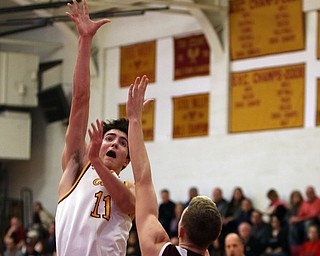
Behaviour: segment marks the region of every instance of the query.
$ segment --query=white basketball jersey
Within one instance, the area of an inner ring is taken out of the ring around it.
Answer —
[[[101,180],[91,164],[89,162],[75,183],[69,191],[59,200],[56,213],[56,234],[57,252],[58,256],[125,256],[127,241],[132,224],[132,220],[130,216],[121,212],[103,185]]]

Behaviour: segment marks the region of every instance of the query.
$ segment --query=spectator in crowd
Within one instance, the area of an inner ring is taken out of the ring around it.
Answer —
[[[170,225],[169,233],[168,233],[170,238],[178,237],[178,224],[181,218],[184,209],[184,204],[181,202],[177,202],[175,206],[175,215],[173,219],[171,220]]]
[[[33,217],[33,221],[31,229],[37,232],[38,234],[39,244],[45,243],[48,237],[48,231],[50,224],[54,221],[54,217],[44,208],[41,202],[37,201],[34,204]]]
[[[184,206],[185,208],[188,207],[188,206],[192,199],[193,198],[197,196],[198,196],[198,191],[197,187],[191,187],[189,190],[189,199],[186,201]]]
[[[272,231],[269,236],[267,243],[267,246],[265,252],[265,256],[286,256],[290,255],[289,250],[288,237],[287,226],[281,225],[281,222],[278,215],[276,214],[275,214],[271,216],[271,221]]]
[[[294,229],[298,229],[297,233],[298,232],[303,232],[305,241],[307,238],[307,232],[309,224],[318,223],[318,218],[320,215],[320,199],[317,195],[314,188],[315,187],[309,186],[306,188],[306,194],[307,200],[303,201],[303,202],[297,214],[297,215],[291,217],[289,221],[292,226],[290,230]],[[300,231],[302,227],[303,231]]]
[[[224,256],[224,249],[221,244],[220,239],[216,239],[216,240],[212,242],[208,249],[208,252],[210,256]]]
[[[134,228],[130,230],[129,236],[127,244],[127,249],[126,256],[141,256],[141,255],[138,238],[137,232],[135,228]]]
[[[299,256],[299,253],[300,247],[303,242],[304,237],[303,236],[303,224],[301,228],[297,228],[292,225],[288,224],[288,240],[290,248],[291,254],[291,256]],[[287,223],[291,223],[290,222],[291,217],[296,216],[304,200],[303,199],[302,193],[298,190],[294,190],[290,193],[289,202],[289,207],[287,213]]]
[[[287,213],[287,218],[289,221],[290,217],[297,215],[300,208],[304,200],[303,197],[302,193],[298,190],[294,190],[290,193],[289,200],[289,205]]]
[[[21,224],[21,222],[19,218],[17,216],[13,216],[10,220],[10,224],[9,228],[8,228],[4,238],[4,242],[6,245],[6,240],[9,238],[13,238],[16,242],[18,250],[19,249],[21,249],[25,242],[26,236],[26,231]]]
[[[280,200],[278,193],[275,189],[271,189],[267,192],[267,196],[270,201],[270,203],[267,209],[266,213],[271,217],[271,215],[277,215],[281,223],[282,224],[287,225],[285,224],[286,220],[287,208],[288,208],[286,203],[282,200]]]
[[[36,250],[37,251],[43,256],[56,256],[56,245],[55,226],[55,222],[53,221],[49,226],[45,237],[39,237],[39,239],[35,246]]]
[[[264,251],[267,245],[268,239],[269,239],[272,228],[270,224],[265,222],[263,219],[262,211],[261,213],[259,210],[255,210],[252,212],[251,219],[251,223],[252,227],[251,232],[253,237],[258,241],[260,249]]]
[[[36,233],[32,231],[33,233],[27,236],[24,248],[22,249],[23,253],[23,256],[35,256],[42,255],[37,251],[36,247],[37,241],[37,235]],[[28,234],[30,232],[29,230]]]
[[[244,251],[244,247],[243,243],[241,239],[237,233],[229,233],[225,238],[225,250],[226,256],[245,256]]]
[[[170,224],[175,215],[175,204],[170,198],[170,194],[168,189],[162,189],[160,195],[161,193],[161,197],[162,201],[159,206],[159,217],[158,217],[160,222],[168,234],[169,234],[170,230]]]
[[[237,218],[236,217],[237,225],[238,225],[243,222],[247,222],[247,223],[251,224],[251,215],[254,209],[252,203],[250,199],[246,198],[244,198],[241,203],[241,210]]]
[[[218,209],[221,215],[223,220],[224,220],[227,212],[227,210],[229,203],[223,196],[223,192],[221,188],[219,187],[215,187],[212,193],[212,200],[215,202]],[[227,231],[225,231],[226,227],[223,227],[223,229],[220,236],[219,237],[217,242],[216,240],[216,245],[219,245],[219,248],[221,248],[223,252],[224,248],[224,240],[225,236],[227,233]]]
[[[48,246],[47,248],[49,253],[52,253],[53,256],[56,256],[56,241],[55,226],[55,222],[53,221],[50,225],[48,229],[48,238],[47,243],[48,241]]]
[[[250,224],[247,222],[243,222],[239,224],[238,228],[238,232],[244,246],[245,255],[248,256],[255,256],[260,255],[261,251],[258,241],[251,235],[251,224]]]
[[[17,245],[17,241],[12,237],[7,237],[9,238],[5,239],[5,248],[6,248],[4,252],[4,256],[21,256],[23,255],[21,251],[18,247]],[[0,254],[1,256],[1,251]]]
[[[37,224],[42,226],[45,230],[47,230],[54,219],[52,215],[44,208],[41,202],[38,201],[34,203],[33,220],[33,224]]]
[[[304,242],[301,248],[300,255],[301,256],[320,256],[320,243],[319,232],[319,228],[317,225],[313,224],[311,224],[308,228],[308,240]]]
[[[223,192],[221,188],[219,187],[215,187],[212,193],[212,200],[215,202],[218,209],[222,217],[225,217],[226,212],[228,204],[228,202],[223,196]]]
[[[232,198],[229,203],[228,203],[226,212],[225,217],[223,220],[223,225],[224,223],[223,229],[223,233],[227,234],[233,232],[237,232],[237,222],[236,220],[239,215],[241,211],[241,205],[242,201],[245,197],[241,187],[236,187],[233,192]]]

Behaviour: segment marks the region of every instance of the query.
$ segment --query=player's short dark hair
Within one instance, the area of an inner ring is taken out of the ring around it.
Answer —
[[[110,130],[115,129],[119,130],[123,132],[127,135],[128,135],[128,129],[129,123],[128,119],[124,118],[120,118],[120,119],[107,120],[106,122],[103,122],[103,135]]]

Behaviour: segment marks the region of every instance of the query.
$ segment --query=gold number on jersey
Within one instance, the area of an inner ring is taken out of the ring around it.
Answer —
[[[93,211],[91,212],[90,216],[94,217],[95,218],[100,218],[101,216],[102,215],[98,213],[98,211],[101,199],[102,199],[103,192],[102,191],[98,191],[100,192],[95,193],[96,200]],[[104,205],[105,212],[104,213],[101,217],[107,220],[111,219],[110,218],[111,208],[111,199],[110,195],[103,197]]]

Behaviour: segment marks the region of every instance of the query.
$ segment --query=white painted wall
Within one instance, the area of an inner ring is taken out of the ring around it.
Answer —
[[[260,68],[293,64],[303,62],[307,63],[307,70],[305,128],[255,132],[238,134],[228,134],[228,99],[229,95],[228,66],[225,62],[229,53],[225,51],[223,55],[219,54],[213,45],[212,52],[212,68],[210,77],[199,77],[177,81],[173,81],[173,42],[172,33],[178,36],[194,33],[198,28],[191,29],[198,22],[191,17],[185,21],[189,30],[179,30],[179,24],[173,23],[170,30],[162,31],[161,36],[143,34],[147,27],[138,25],[134,31],[128,30],[126,34],[128,40],[113,38],[116,42],[106,49],[105,54],[106,68],[105,89],[105,116],[117,118],[117,104],[125,102],[127,90],[119,88],[119,49],[117,45],[123,45],[146,41],[152,39],[157,39],[157,81],[148,87],[147,97],[156,98],[155,129],[156,133],[154,142],[148,142],[147,145],[153,169],[154,183],[157,191],[165,187],[169,188],[175,200],[186,200],[189,187],[197,186],[201,194],[211,195],[212,189],[216,186],[222,186],[226,196],[230,199],[233,188],[239,185],[243,188],[246,195],[253,199],[255,206],[261,209],[266,209],[268,202],[266,196],[267,191],[271,188],[276,188],[283,199],[287,200],[292,189],[298,188],[303,191],[307,185],[318,186],[320,179],[320,164],[316,159],[316,154],[320,152],[318,147],[320,140],[317,136],[320,132],[315,126],[315,109],[316,77],[320,76],[320,65],[316,58],[315,52],[316,42],[316,12],[311,12],[306,15],[307,26],[307,50],[298,52],[257,58],[230,63],[230,71],[243,71]],[[208,137],[204,137],[172,140],[172,96],[210,92],[210,133]],[[131,171],[126,170],[125,175],[132,179]],[[143,21],[136,18],[132,23],[137,24]],[[226,37],[224,48],[228,50],[228,41]],[[132,39],[134,34],[140,35],[134,42]]]
[[[212,57],[211,76],[194,78],[177,81],[172,80],[173,64],[172,35],[184,35],[201,32],[201,26],[195,18],[186,16],[174,16],[166,14],[149,14],[143,16],[115,19],[99,31],[94,42],[99,51],[98,69],[92,80],[92,96],[90,120],[101,118],[117,118],[117,104],[125,102],[127,91],[118,87],[119,73],[119,46],[153,39],[157,39],[157,81],[148,88],[147,96],[156,98],[155,141],[146,143],[153,170],[154,185],[157,191],[165,187],[170,189],[173,200],[186,200],[189,187],[197,186],[201,194],[211,196],[212,189],[216,186],[222,187],[228,200],[235,186],[241,186],[247,196],[251,197],[258,208],[263,209],[267,206],[266,192],[272,187],[277,189],[281,197],[287,201],[290,191],[297,188],[303,191],[307,185],[314,185],[320,194],[319,186],[320,182],[320,129],[314,125],[315,109],[315,79],[320,76],[320,62],[315,59],[316,11],[309,11],[306,16],[307,50],[299,52],[228,63],[228,41],[225,35],[225,54],[218,53],[212,48]],[[269,67],[277,65],[296,63],[296,61],[307,63],[306,119],[304,128],[233,134],[228,134],[228,71],[240,71],[252,68]],[[34,199],[42,201],[46,207],[54,214],[57,200],[57,188],[61,173],[60,158],[63,146],[65,128],[61,123],[45,124],[40,112],[33,112],[32,161],[8,162],[6,165],[10,175],[9,192],[10,197],[19,197],[20,189],[24,187],[33,188]],[[171,96],[210,92],[210,132],[208,137],[171,140],[172,112]],[[71,85],[77,45],[76,37],[61,25],[37,31],[23,36],[43,40],[55,40],[64,44],[63,49],[41,55],[42,61],[60,58],[64,59],[62,80],[64,84]],[[123,172],[125,178],[132,179],[130,167]]]

